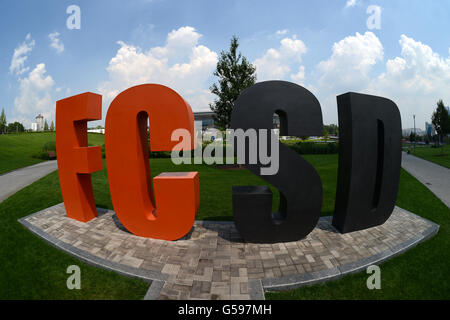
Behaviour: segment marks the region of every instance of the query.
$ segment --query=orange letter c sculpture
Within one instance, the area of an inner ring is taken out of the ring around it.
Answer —
[[[197,172],[162,173],[153,179],[154,189],[154,195],[151,181],[148,144],[147,119],[149,120],[150,147],[152,151],[171,151],[180,142],[171,140],[172,132],[176,129],[185,129],[189,131],[191,138],[189,144],[190,148],[195,148],[194,121],[193,113],[190,106],[183,98],[170,88],[155,84],[148,84],[132,87],[122,92],[112,102],[107,113],[105,141],[109,186],[114,209],[120,221],[129,231],[138,236],[167,240],[176,240],[188,233],[192,227],[199,204],[199,181]]]

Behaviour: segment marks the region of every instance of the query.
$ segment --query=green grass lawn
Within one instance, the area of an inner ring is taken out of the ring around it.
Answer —
[[[202,220],[233,220],[232,205],[232,196],[231,192],[232,186],[245,185],[268,185],[265,181],[246,170],[223,170],[217,169],[212,165],[181,165],[177,166],[172,164],[170,159],[150,159],[150,167],[152,178],[162,172],[185,171],[195,171],[199,172],[200,185],[200,207],[197,215],[197,219]],[[323,215],[332,215],[334,208],[334,196],[336,191],[337,169],[337,155],[330,155],[325,157],[321,155],[309,155],[304,157],[309,160],[317,169],[322,179],[324,199],[322,206]],[[97,205],[104,208],[113,209],[108,186],[106,169],[93,174],[92,178],[94,193]],[[273,207],[274,212],[278,206],[279,202],[279,195],[278,190],[269,185],[274,194]],[[106,168],[106,161],[104,161],[104,168]]]
[[[37,133],[5,134],[0,135],[0,174],[44,161],[44,160],[39,159],[31,157],[41,150],[46,142],[55,141],[55,132],[39,132]],[[90,144],[95,145],[102,145],[104,142],[104,136],[100,134],[88,134]]]
[[[123,298],[138,299],[143,297],[148,286],[143,281],[131,279],[103,270],[89,266],[52,247],[42,240],[32,234],[17,222],[19,218],[61,202],[61,198],[57,172],[54,172],[22,190],[0,204],[0,267],[0,299],[116,299]],[[364,273],[356,274],[328,284],[294,290],[286,293],[269,293],[266,298],[297,299],[320,298],[326,299],[363,298],[449,298],[450,289],[448,280],[450,251],[450,242],[449,209],[408,173],[402,172],[401,183],[398,205],[440,224],[441,230],[437,236],[403,255],[382,265],[382,291],[372,292],[367,289],[365,283],[367,277]],[[214,166],[200,165],[186,165],[176,166],[170,163],[170,159],[151,159],[150,164],[152,177],[162,172],[179,171],[198,171],[200,178],[200,206],[197,219],[220,220],[232,220],[231,188],[234,185],[258,185],[267,183],[245,170],[218,170]],[[315,166],[321,176],[323,184],[323,198],[322,215],[329,215],[333,213],[337,171],[338,155],[313,155],[304,157]],[[92,175],[95,198],[98,206],[113,209],[108,189],[106,169]],[[82,290],[66,290],[66,267],[72,264],[80,265],[82,272]],[[275,192],[274,210],[278,203],[278,195],[275,189],[271,189]]]
[[[435,163],[445,167],[450,168],[450,145],[446,145],[442,149],[441,147],[437,148],[431,148],[431,146],[424,146],[416,147],[416,151],[414,155],[414,148],[410,146],[411,154],[424,159]],[[407,150],[404,148],[405,152]]]

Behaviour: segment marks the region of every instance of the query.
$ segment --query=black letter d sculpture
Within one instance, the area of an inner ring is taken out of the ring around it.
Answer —
[[[383,224],[393,212],[398,190],[401,160],[401,122],[399,110],[393,102],[385,98],[354,93],[348,93],[338,97],[339,133],[339,168],[333,225],[342,233],[360,230]],[[260,168],[265,166],[258,159],[256,164],[250,164],[247,156],[245,160],[245,167],[268,182],[280,191],[280,202],[278,211],[272,214],[272,192],[267,186],[233,186],[233,207],[235,224],[242,237],[248,242],[261,243],[270,243],[296,241],[305,237],[314,229],[320,216],[322,200],[322,183],[314,167],[287,146],[279,144],[279,171],[274,175],[260,176]],[[280,118],[280,136],[321,136],[323,132],[321,107],[314,95],[303,87],[284,81],[269,81],[256,84],[243,91],[235,103],[231,119],[231,128],[235,130],[240,129],[273,129],[273,116],[276,112]],[[248,140],[244,146],[248,156],[249,145]],[[257,145],[259,154],[260,141],[258,137]],[[269,144],[265,150],[272,150]]]
[[[401,162],[401,120],[400,113],[395,103],[390,100],[381,97],[352,93],[348,93],[338,97],[339,133],[339,170],[333,224],[341,233],[346,233],[364,229],[383,224],[392,214],[397,196],[400,176]]]

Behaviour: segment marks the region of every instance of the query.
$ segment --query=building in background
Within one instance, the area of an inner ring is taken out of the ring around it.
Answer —
[[[219,130],[215,124],[213,116],[214,116],[214,112],[194,112],[194,122],[201,121],[202,123],[202,132],[203,140],[208,141],[212,141],[216,140],[218,141],[222,141],[221,138],[217,138]],[[273,120],[273,128],[276,135],[279,136],[280,123],[280,119],[278,115],[274,113]],[[286,139],[288,137],[282,137],[282,139]]]
[[[103,128],[88,128],[87,132],[90,133],[96,133],[105,134],[105,129]]]
[[[194,120],[197,121],[201,121],[202,123],[202,131],[204,131],[208,129],[216,128],[213,117],[214,113],[215,112],[195,112],[194,115]]]
[[[44,128],[44,117],[40,114],[38,114],[35,119],[39,129],[37,130],[42,131]]]
[[[402,129],[402,136],[404,137],[408,137],[413,131],[414,133],[414,128],[408,128],[406,129]],[[415,129],[415,134],[418,136],[423,136],[426,132],[418,128]]]
[[[217,129],[214,122],[213,115],[214,117],[214,112],[194,112],[194,117],[195,121],[202,121],[202,131],[205,131],[209,129]],[[279,129],[280,127],[280,120],[278,115],[274,113],[273,124],[273,128],[275,129]]]
[[[434,136],[435,134],[435,128],[433,124],[426,122],[425,125],[425,130],[426,134],[430,136]]]
[[[40,114],[38,114],[35,118],[35,123],[34,121],[31,125],[31,130],[34,131],[42,131],[44,128],[44,117]]]

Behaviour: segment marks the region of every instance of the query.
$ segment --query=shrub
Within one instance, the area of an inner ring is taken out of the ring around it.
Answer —
[[[288,140],[280,140],[280,143],[282,143],[289,146],[290,148],[293,144],[294,145],[298,143],[301,143],[301,140],[297,139],[292,139]]]
[[[56,159],[56,145],[55,141],[47,141],[43,146],[42,150],[38,152],[31,156],[34,158],[45,160],[49,160]]]
[[[289,143],[288,147],[300,154],[336,154],[339,152],[338,143],[332,142],[328,143],[310,142],[298,142],[294,143]],[[171,151],[149,151],[149,158],[171,158]],[[208,145],[212,142],[203,142],[202,147],[202,154],[204,154],[204,151],[207,145]],[[223,157],[226,158],[226,144],[222,144],[223,150]],[[102,148],[102,157],[105,158],[105,146],[103,143]],[[190,150],[191,157],[194,157],[194,150]],[[215,150],[213,149],[211,156],[215,157]]]
[[[54,141],[48,141],[50,142],[46,142],[43,147],[43,151],[52,151],[56,152],[56,142]]]
[[[299,142],[295,144],[290,146],[289,147],[295,151],[300,154],[335,154],[339,152],[339,148],[338,143],[333,142],[329,143],[307,142]]]
[[[169,151],[156,151],[154,152],[150,152],[149,158],[170,158],[171,156],[171,152]]]
[[[40,151],[31,156],[34,158],[45,160],[49,160],[52,158],[49,155],[48,151]]]

